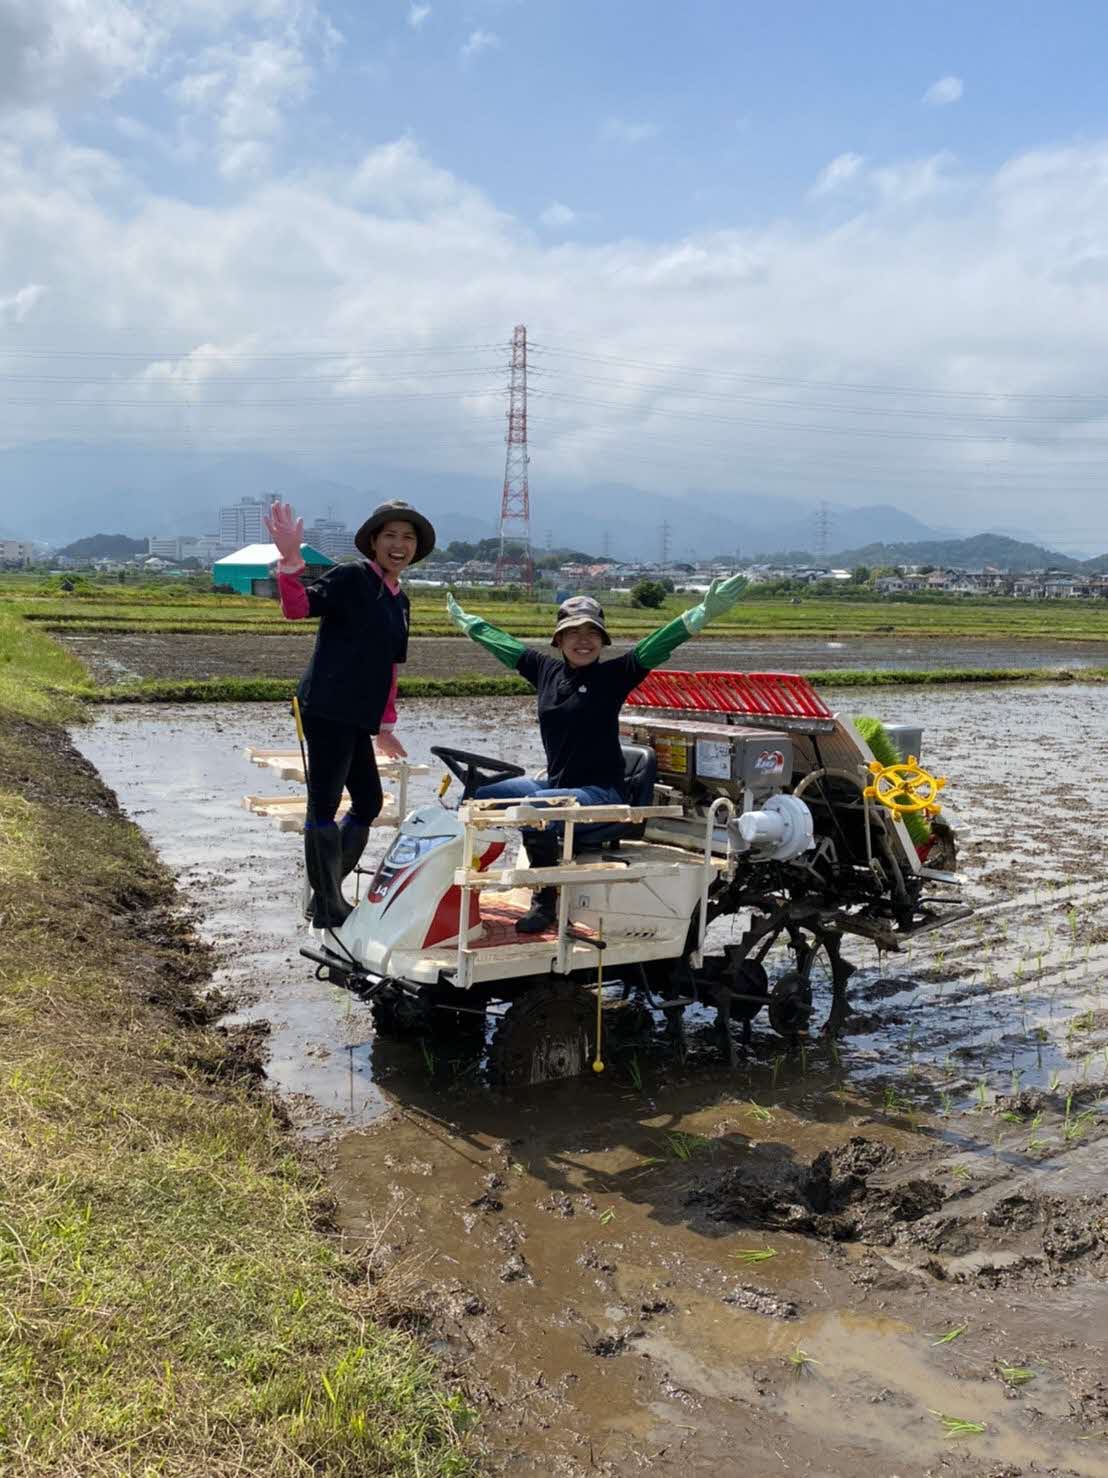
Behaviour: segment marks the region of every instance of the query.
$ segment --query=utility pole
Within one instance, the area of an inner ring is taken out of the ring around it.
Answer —
[[[534,577],[531,534],[528,470],[529,461],[527,431],[527,334],[525,325],[517,325],[514,330],[511,349],[505,468],[499,524],[499,545],[496,572],[496,585],[515,579],[532,589]]]

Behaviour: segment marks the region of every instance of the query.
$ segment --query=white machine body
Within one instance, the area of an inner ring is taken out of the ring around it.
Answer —
[[[415,808],[402,822],[364,897],[335,937],[365,968],[382,975],[396,974],[400,956],[406,966],[423,958],[437,945],[457,947],[462,896],[453,878],[463,859],[464,829],[457,813],[434,803]],[[474,850],[475,866],[489,866],[505,851],[507,836],[488,830],[479,837]],[[472,895],[466,942],[481,934],[476,894]],[[427,978],[434,979],[438,966]]]

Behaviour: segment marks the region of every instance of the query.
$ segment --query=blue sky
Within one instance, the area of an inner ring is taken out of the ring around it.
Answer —
[[[416,459],[425,470],[485,475],[501,456],[503,347],[451,359],[459,346],[503,345],[514,322],[527,321],[535,341],[534,474],[549,485],[623,480],[681,496],[703,483],[778,497],[897,503],[953,527],[1020,526],[1093,554],[1108,546],[1101,491],[1108,440],[1108,150],[1102,10],[1096,6],[897,4],[775,6],[646,0],[399,0],[363,5],[296,0],[0,0],[0,377],[0,445],[81,438],[268,449],[308,458],[322,445]]]
[[[705,0],[678,8],[655,0],[490,0],[467,3],[388,3],[331,6],[325,13],[342,38],[304,47],[319,65],[304,100],[296,104],[276,155],[285,168],[359,157],[366,147],[409,133],[440,164],[484,189],[499,206],[533,220],[554,200],[578,214],[574,233],[598,240],[627,233],[660,239],[690,229],[756,225],[795,210],[829,158],[855,153],[880,161],[951,151],[966,168],[988,171],[1022,150],[1098,135],[1106,121],[1104,14],[1096,5],[865,4],[768,6]],[[177,109],[160,76],[138,81],[118,95],[142,121],[170,130]],[[152,183],[169,178],[194,198],[209,199],[216,181],[205,167],[175,171],[164,158],[144,159],[141,141],[129,154]],[[929,87],[954,77],[963,89],[954,101],[926,102]],[[104,139],[114,113],[88,116],[88,136]]]

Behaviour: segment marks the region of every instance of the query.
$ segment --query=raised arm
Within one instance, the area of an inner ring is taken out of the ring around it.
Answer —
[[[298,577],[305,563],[301,553],[301,545],[303,538],[303,519],[297,518],[291,504],[275,501],[263,519],[272,541],[277,546],[280,557],[276,567],[278,592],[284,617],[292,620],[305,619],[311,614],[308,594]]]
[[[685,611],[668,623],[641,639],[634,649],[635,656],[645,668],[653,669],[663,664],[684,641],[700,632],[709,622],[729,609],[737,602],[748,584],[746,577],[737,575],[725,580],[714,580],[701,603]]]
[[[484,648],[506,667],[514,671],[524,653],[528,650],[525,644],[478,615],[467,614],[456,601],[452,595],[448,593],[447,610],[458,629]]]

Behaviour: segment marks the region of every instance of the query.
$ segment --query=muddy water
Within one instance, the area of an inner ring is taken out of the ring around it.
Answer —
[[[290,790],[241,759],[244,743],[286,744],[287,718],[271,708],[108,712],[76,738],[173,865],[224,957],[217,983],[248,1000],[231,1022],[270,1023],[268,1072],[310,1133],[330,1132],[342,1226],[373,1244],[382,1288],[401,1307],[416,1302],[442,1358],[470,1388],[497,1463],[508,1473],[685,1473],[923,1475],[1107,1474],[1108,1150],[1099,1102],[1108,1050],[1108,883],[1103,866],[1108,790],[1082,778],[1105,752],[1108,691],[1077,686],[1040,692],[953,689],[865,695],[866,710],[926,724],[924,755],[946,774],[977,917],[889,961],[855,945],[854,1018],[836,1055],[816,1046],[793,1062],[763,1025],[737,1075],[725,1071],[709,1031],[694,1026],[684,1063],[648,1040],[614,1056],[603,1078],[500,1095],[482,1085],[479,1055],[375,1040],[366,1008],[302,970],[294,906],[298,840],[239,809],[242,792]],[[526,704],[409,704],[403,726],[414,759],[450,740],[530,764],[538,755]],[[983,1427],[949,1435],[943,1416]],[[827,1149],[840,1157],[826,1174],[817,1159]]]

